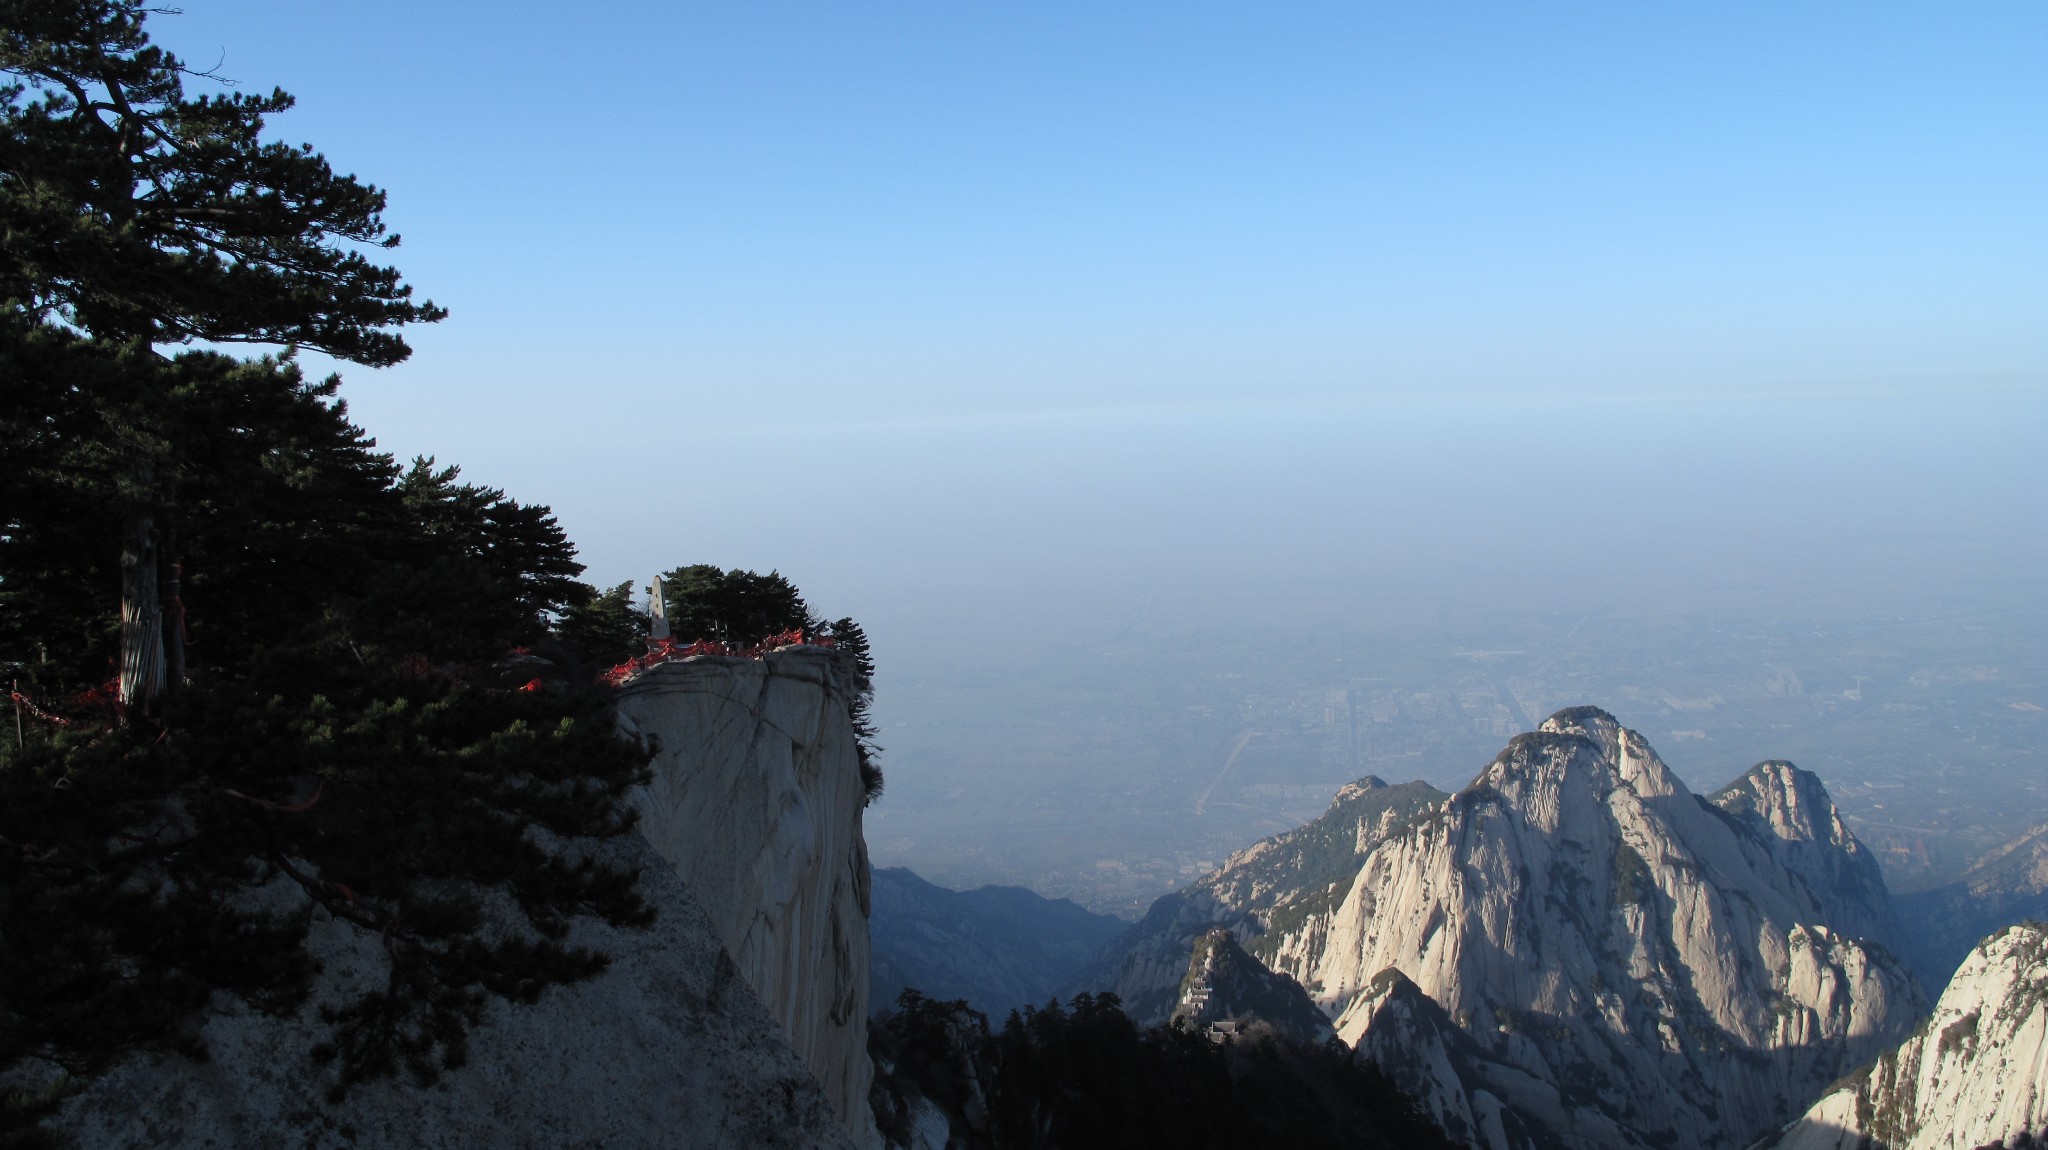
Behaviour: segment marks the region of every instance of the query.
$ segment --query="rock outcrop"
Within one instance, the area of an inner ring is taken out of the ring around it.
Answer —
[[[1598,1110],[1567,1107],[1556,1085],[1498,1058],[1457,1025],[1442,1008],[1396,969],[1388,968],[1375,977],[1352,1002],[1352,1013],[1365,1020],[1365,1030],[1353,1049],[1355,1058],[1379,1066],[1413,1101],[1417,1108],[1456,1144],[1500,1150],[1547,1150],[1570,1142],[1624,1147],[1632,1141]]]
[[[1261,1026],[1284,1038],[1300,1043],[1317,1044],[1332,1036],[1331,1023],[1294,979],[1271,971],[1237,943],[1232,932],[1221,928],[1210,931],[1195,943],[1172,1018],[1215,1034],[1244,1032]]]
[[[201,1031],[211,1057],[202,1063],[171,1055],[141,1054],[122,1061],[69,1100],[57,1123],[82,1150],[192,1150],[280,1146],[317,1150],[554,1150],[561,1147],[651,1148],[679,1146],[740,1150],[762,1147],[848,1150],[857,1145],[776,1022],[739,975],[711,923],[671,868],[642,842],[631,838],[606,848],[643,867],[640,891],[659,913],[651,928],[625,930],[586,917],[573,925],[569,941],[611,953],[611,967],[592,980],[549,989],[536,1004],[515,1006],[493,997],[468,1044],[468,1064],[424,1088],[403,1077],[359,1083],[338,1104],[325,1098],[333,1077],[309,1053],[332,1034],[318,1009],[376,985],[386,967],[380,940],[315,909],[307,946],[325,968],[304,1008],[285,1018],[267,1016],[223,997]]]
[[[1175,997],[1195,943],[1213,928],[1229,929],[1246,949],[1270,967],[1300,980],[1318,954],[1333,908],[1341,902],[1366,855],[1383,840],[1448,797],[1420,781],[1393,786],[1370,776],[1341,789],[1324,815],[1298,828],[1263,840],[1231,856],[1217,871],[1153,903],[1144,919],[1107,947],[1074,984],[1073,991],[1114,991],[1131,1017],[1147,1024],[1165,1022],[1175,1008]]]
[[[1817,776],[1780,759],[1759,763],[1711,798],[1714,805],[1737,819],[1770,848],[1779,866],[1801,879],[1809,902],[1808,913],[1841,933],[1898,949],[1899,929],[1877,859],[1851,832]]]
[[[642,835],[670,862],[709,916],[742,976],[781,1025],[856,1139],[871,1144],[876,1139],[868,1098],[872,1072],[866,1032],[870,988],[869,869],[861,821],[865,798],[851,713],[851,670],[830,650],[798,645],[754,659],[705,656],[653,666],[620,689],[620,726],[654,742],[653,778],[639,798]]]
[[[1981,942],[1962,963],[1938,1001],[1932,1016],[1906,1041],[1828,1093],[1792,1125],[1764,1144],[1782,1150],[1969,1150],[1974,1147],[2035,1145],[2048,1130],[2048,925],[2031,923],[2004,929]]]
[[[1515,740],[1468,788],[1372,849],[1331,920],[1308,983],[1338,1015],[1338,1034],[1349,1042],[1365,1040],[1385,1004],[1369,991],[1389,969],[1399,972],[1472,1038],[1486,1059],[1515,1068],[1537,1083],[1507,1099],[1542,1140],[1586,1148],[1637,1145],[1687,1149],[1742,1145],[1786,1122],[1836,1077],[1898,1040],[1924,1013],[1917,981],[1881,947],[1849,933],[1884,923],[1881,880],[1862,872],[1861,854],[1815,780],[1787,767],[1765,765],[1722,794],[1732,811],[1692,795],[1640,737],[1597,709],[1574,707]],[[1399,1081],[1413,1081],[1417,1070],[1390,1048],[1379,1061]],[[1548,1091],[1559,1101],[1550,1114],[1530,1102]],[[1467,1106],[1479,1128],[1485,1101],[1474,1095]],[[1468,1065],[1462,1079],[1487,1077]]]
[[[1973,864],[1955,883],[1894,898],[1894,904],[1903,923],[1901,952],[1922,976],[1923,984],[1938,993],[1975,945],[1993,931],[2025,921],[2048,919],[2048,824],[2043,824],[1994,849]]]
[[[938,1000],[961,1000],[999,1022],[1013,1009],[1040,1004],[1067,993],[1069,983],[1109,940],[1129,929],[1128,921],[1094,913],[1066,899],[1047,899],[1021,887],[987,886],[967,892],[939,887],[900,867],[873,870],[871,930],[873,1007],[887,1008],[906,987]]]

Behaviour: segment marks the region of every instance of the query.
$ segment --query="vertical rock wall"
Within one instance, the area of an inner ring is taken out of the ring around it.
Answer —
[[[838,656],[823,648],[792,647],[755,659],[704,657],[652,667],[622,689],[618,706],[622,727],[656,741],[652,781],[638,797],[644,836],[675,868],[712,921],[741,974],[782,1025],[796,1053],[811,1068],[856,1139],[867,1145],[878,1141],[867,1099],[872,1074],[865,1023],[869,1009],[869,870],[861,824],[865,798],[850,715],[851,688]]]

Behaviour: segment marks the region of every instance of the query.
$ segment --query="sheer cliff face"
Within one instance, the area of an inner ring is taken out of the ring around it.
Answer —
[[[1733,812],[1692,795],[1639,736],[1596,709],[1580,708],[1554,715],[1537,732],[1519,737],[1464,792],[1371,851],[1332,920],[1309,982],[1339,1014],[1339,1036],[1354,1042],[1368,1036],[1386,996],[1366,993],[1384,971],[1397,970],[1471,1038],[1493,1067],[1491,1098],[1501,1097],[1561,1145],[1740,1146],[1782,1123],[1837,1076],[1898,1039],[1922,1014],[1916,983],[1900,964],[1848,933],[1886,924],[1881,885],[1812,776],[1768,763],[1732,789]],[[1482,1128],[1486,1099],[1467,1099],[1468,1120]],[[1390,1070],[1403,1077],[1399,1044],[1384,1044]]]
[[[2030,923],[2001,930],[1978,945],[1965,959],[1941,996],[1930,1019],[1902,1044],[1836,1088],[1768,1144],[1782,1150],[1857,1150],[1874,1144],[1894,1150],[1962,1150],[2048,1134],[2048,925]]]
[[[869,987],[869,872],[861,821],[865,799],[849,708],[850,687],[835,655],[819,648],[797,647],[770,654],[765,659],[703,658],[654,666],[620,691],[621,726],[655,741],[654,777],[640,798],[642,834],[673,866],[710,917],[745,981],[766,1004],[853,1133],[865,1142],[876,1137],[867,1099],[872,1074],[866,1039]]]

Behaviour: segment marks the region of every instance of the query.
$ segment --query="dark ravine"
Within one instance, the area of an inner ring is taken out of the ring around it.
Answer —
[[[877,1076],[872,1098],[879,1125],[890,1146],[914,1150],[1120,1150],[1131,1147],[1285,1147],[1303,1150],[1445,1150],[1452,1145],[1375,1067],[1359,1062],[1337,1043],[1297,1043],[1262,1025],[1223,1039],[1192,1026],[1140,1028],[1109,998],[1083,994],[1069,1004],[1029,1009],[992,1031],[985,1018],[959,1004],[907,997],[902,1009],[878,1013],[871,1033]]]

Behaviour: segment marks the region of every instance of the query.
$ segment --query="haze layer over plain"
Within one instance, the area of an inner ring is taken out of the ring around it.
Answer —
[[[1508,735],[1566,703],[1597,702],[1651,737],[1694,787],[1708,788],[1771,756],[1817,771],[1892,867],[1938,873],[1945,826],[2048,817],[2040,785],[2045,480],[2036,445],[2048,427],[2048,146],[2040,5],[1674,8],[1301,6],[1280,14],[1214,5],[617,5],[596,13],[467,4],[256,5],[237,1],[153,21],[162,41],[260,91],[280,82],[303,101],[273,126],[390,187],[407,277],[454,311],[399,369],[349,373],[344,395],[389,449],[463,463],[466,475],[554,505],[603,582],[692,561],[784,571],[826,612],[859,617],[874,637],[892,791],[871,823],[876,858],[957,885],[1019,881],[1109,907],[1308,814],[1359,772],[1462,784]]]

